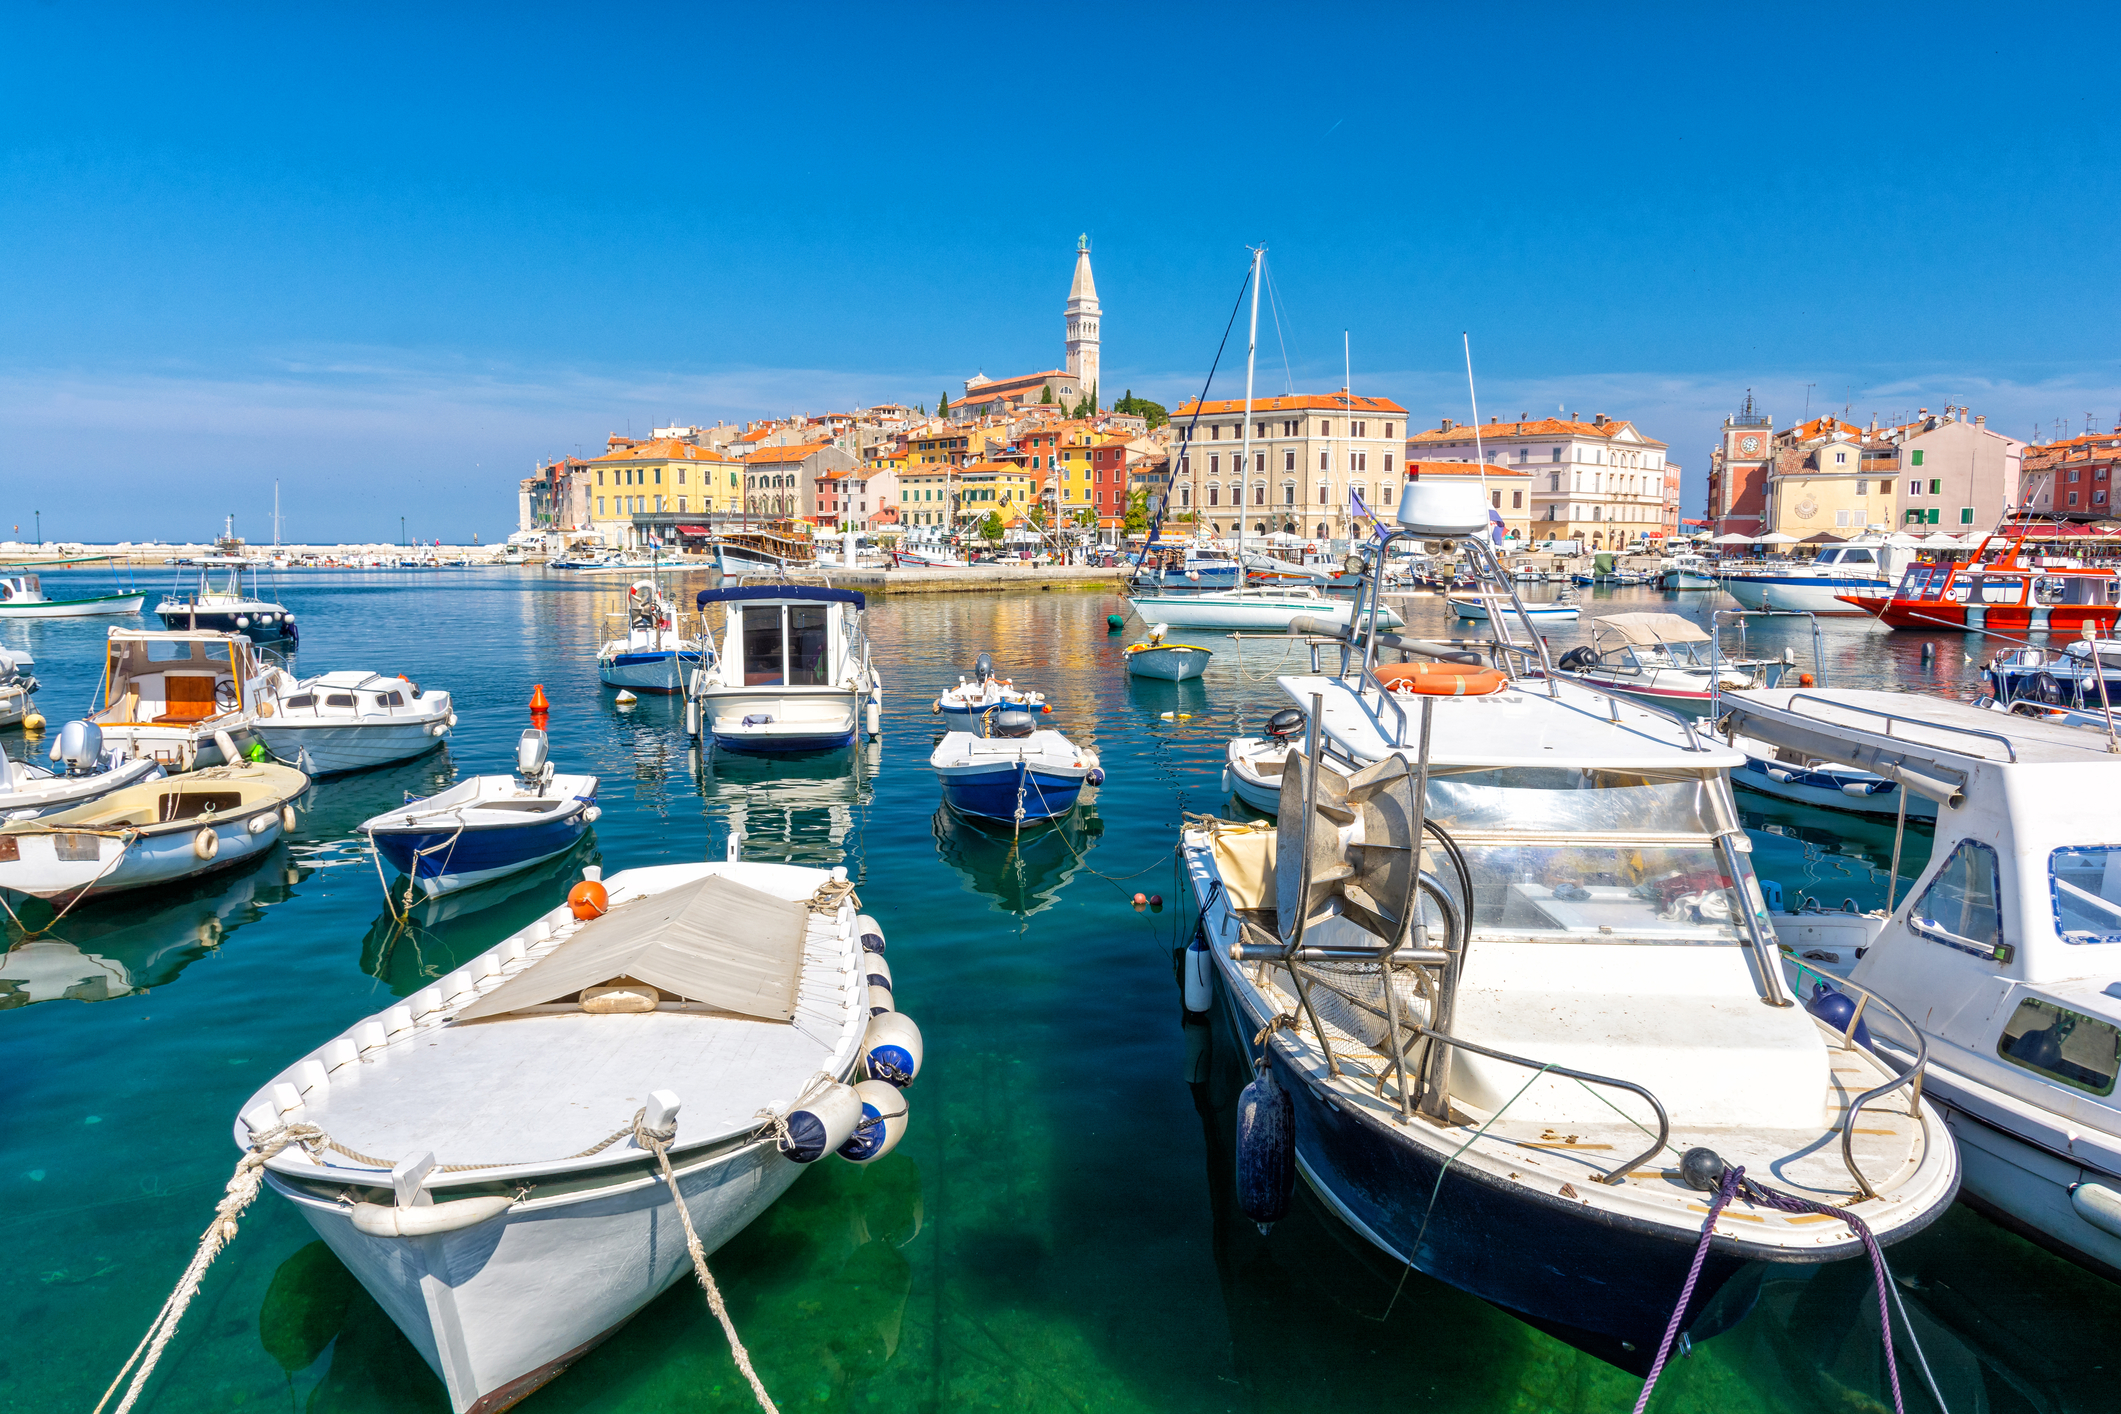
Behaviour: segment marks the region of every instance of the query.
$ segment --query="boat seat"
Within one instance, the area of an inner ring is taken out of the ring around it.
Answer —
[[[158,724],[195,722],[217,715],[214,697],[215,679],[208,675],[186,674],[167,674],[164,678],[165,713],[151,719]]]

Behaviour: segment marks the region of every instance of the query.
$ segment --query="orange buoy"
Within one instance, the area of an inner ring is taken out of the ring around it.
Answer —
[[[534,685],[533,694],[528,709],[534,714],[546,714],[549,710],[549,704],[541,684]]]
[[[1812,674],[1808,673],[1801,673],[1799,676],[1799,685],[1802,687],[1810,687],[1814,686],[1814,682]]]
[[[574,916],[578,919],[592,919],[608,911],[608,892],[601,882],[586,880],[575,885],[569,892],[567,901]]]
[[[1390,692],[1445,696],[1479,696],[1496,692],[1508,685],[1508,677],[1498,670],[1474,668],[1456,664],[1405,663],[1378,665],[1374,671],[1380,685]]]
[[[1143,911],[1147,907],[1148,901],[1147,897],[1144,893],[1137,892],[1133,897],[1132,903],[1137,912]]]

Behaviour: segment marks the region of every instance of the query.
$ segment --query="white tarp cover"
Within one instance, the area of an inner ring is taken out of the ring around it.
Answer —
[[[1636,612],[1606,615],[1593,620],[1592,628],[1601,635],[1610,635],[1630,644],[1647,645],[1709,642],[1711,638],[1699,625],[1682,616],[1668,613]]]
[[[777,898],[717,874],[703,880],[620,905],[587,925],[548,956],[458,1013],[460,1023],[559,1000],[622,975],[651,985],[667,995],[740,1014],[785,1021],[793,1016],[809,910],[802,904]]]

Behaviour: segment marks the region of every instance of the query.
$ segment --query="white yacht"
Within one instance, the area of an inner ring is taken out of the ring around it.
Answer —
[[[860,616],[866,599],[859,591],[785,584],[713,588],[697,594],[697,606],[722,605],[721,655],[690,675],[687,730],[709,738],[720,749],[752,754],[784,754],[830,750],[849,746],[864,727],[873,738],[881,726],[881,679],[872,662]]]
[[[0,619],[72,617],[137,614],[144,602],[144,594],[128,592],[55,600],[44,595],[39,574],[0,575]]]
[[[602,684],[626,690],[666,693],[680,693],[691,674],[714,659],[712,639],[686,633],[678,624],[679,611],[653,578],[642,578],[629,587],[625,616],[628,625],[624,634],[605,643],[598,657],[598,673]]]
[[[1927,1047],[1924,1097],[1945,1112],[1963,1155],[1965,1198],[2026,1235],[2113,1279],[2121,1279],[2121,1054],[2121,845],[2114,842],[2112,791],[2121,790],[2121,764],[2106,730],[2031,720],[1944,700],[1882,691],[1836,690],[1829,692],[1760,692],[1725,700],[1732,728],[1748,737],[1867,768],[1936,803],[1931,862],[1890,911],[1841,916],[1843,944],[1791,942],[1783,961],[1798,989],[1822,1009],[1819,989],[1857,984],[1895,1005],[1890,1013],[1868,1008],[1860,1019],[1888,1052],[1905,1058]],[[1917,1034],[1901,1018],[1920,1018]]]
[[[1862,615],[1865,611],[1840,597],[1848,595],[1890,595],[1906,566],[1914,560],[1920,541],[1907,535],[1862,535],[1843,544],[1824,547],[1811,562],[1741,567],[1724,571],[1719,577],[1723,589],[1748,609],[1850,616]]]

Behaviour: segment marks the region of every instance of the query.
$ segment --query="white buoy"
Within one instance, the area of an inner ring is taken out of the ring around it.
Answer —
[[[632,692],[620,689],[615,700],[618,706],[631,706],[638,702],[638,698]]]
[[[912,1083],[921,1068],[923,1056],[923,1040],[918,1026],[903,1013],[892,1011],[876,1015],[870,1019],[862,1046],[865,1068],[871,1078],[887,1081],[902,1088]]]
[[[788,1138],[780,1144],[780,1150],[796,1163],[811,1163],[845,1144],[862,1118],[862,1102],[854,1087],[835,1082],[825,1085],[797,1104],[787,1115]]]
[[[1213,1003],[1212,963],[1203,931],[1197,930],[1184,954],[1182,977],[1184,1007],[1187,1012],[1198,1014],[1208,1012]]]
[[[908,1117],[908,1102],[900,1090],[881,1080],[865,1080],[855,1085],[854,1090],[861,1103],[861,1119],[853,1133],[836,1151],[842,1157],[858,1165],[871,1163],[889,1154],[905,1131]]]

